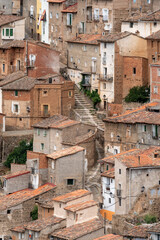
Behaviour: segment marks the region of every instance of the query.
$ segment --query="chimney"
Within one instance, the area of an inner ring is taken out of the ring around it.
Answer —
[[[138,162],[140,166],[140,154],[138,157]]]

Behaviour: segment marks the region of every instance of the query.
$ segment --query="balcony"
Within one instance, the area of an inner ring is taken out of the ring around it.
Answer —
[[[99,76],[99,80],[104,81],[113,82],[113,75],[111,74],[100,74]]]
[[[102,60],[102,64],[105,65],[106,65],[106,57],[103,57]]]
[[[35,168],[31,168],[31,174],[38,174],[39,172],[39,170]]]
[[[120,197],[118,198],[122,197],[122,190],[121,189],[117,189],[117,197]]]

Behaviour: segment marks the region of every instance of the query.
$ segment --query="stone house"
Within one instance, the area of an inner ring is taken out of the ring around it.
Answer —
[[[95,137],[97,132],[95,126],[90,125],[81,123],[77,121],[72,120],[64,116],[60,115],[55,115],[45,120],[44,120],[39,123],[33,125],[34,131],[33,151],[35,152],[39,152],[47,154],[51,154],[56,151],[59,150],[73,146],[77,145],[81,146],[86,149],[86,161],[85,159],[86,164],[85,169],[92,167],[94,164],[96,159],[95,148]],[[70,134],[72,131],[72,135]]]
[[[124,238],[130,240],[130,239],[134,239],[134,240],[138,238],[138,239],[143,240],[149,239],[150,236],[149,235],[147,232],[147,230],[149,230],[151,226],[150,224],[145,224],[143,225],[130,227],[132,228],[129,231],[125,231],[123,235]],[[147,226],[148,225],[150,226]]]
[[[2,15],[4,14],[0,15],[0,45],[10,42],[13,40],[23,40],[25,37],[25,18],[21,16],[9,15]]]
[[[102,98],[101,104],[101,108],[106,109],[108,103],[121,103],[123,98],[127,95],[130,89],[135,86],[147,85],[148,81],[148,72],[147,49],[147,42],[146,40],[131,33],[127,32],[120,33],[111,33],[106,35],[101,38],[100,43],[101,64],[100,68],[99,77],[99,89],[101,100]]]
[[[46,184],[35,190],[27,189],[23,190],[7,195],[1,197],[0,200],[0,220],[1,218],[0,226],[0,230],[1,238],[9,238],[11,235],[10,229],[15,227],[21,224],[31,221],[31,217],[30,214],[34,207],[36,203],[36,200],[40,200],[49,197],[53,196],[55,185],[51,184]]]
[[[11,0],[5,1],[7,0],[2,0],[0,3],[0,12],[4,14],[8,14],[6,15],[12,14],[12,1]]]
[[[57,185],[56,193],[60,194],[83,188],[84,188],[85,182],[85,153],[85,149],[79,146],[73,146],[75,147],[65,148],[67,149],[57,151],[47,155],[48,161],[48,182],[53,183]]]
[[[112,221],[112,216],[115,212],[115,175],[114,173],[115,171],[113,167],[112,169],[105,171],[102,173],[101,174],[102,193],[102,210],[101,208],[100,212],[104,218],[109,219],[107,220]]]
[[[81,34],[81,35],[68,41],[68,48],[67,46],[68,54],[68,74],[71,80],[76,82],[75,83],[78,85],[81,83],[84,88],[92,90],[97,90],[98,92],[99,88],[98,74],[100,71],[100,59],[99,44],[97,40],[100,40],[101,36],[100,34]]]
[[[126,112],[124,114],[117,116],[104,119],[105,127],[105,131],[104,135],[105,141],[105,154],[110,153],[116,154],[121,152],[135,148],[139,148],[143,149],[149,146],[159,146],[159,138],[160,132],[159,124],[160,126],[159,119],[159,111],[160,107],[159,102],[152,102],[141,107],[137,109]]]
[[[150,99],[151,103],[153,101],[159,101],[160,99],[160,86],[159,88],[160,80],[160,62],[158,61],[159,62],[153,63],[149,66],[151,66],[150,70],[151,68],[150,75],[150,86],[151,84],[150,93]]]
[[[59,240],[59,239],[68,240],[80,240],[93,239],[93,238],[102,236],[104,233],[104,228],[101,221],[99,219],[95,218],[94,219],[78,224],[68,227],[56,232],[51,234],[52,239]]]
[[[29,129],[35,123],[54,114],[59,114],[70,115],[70,111],[74,105],[74,83],[66,80],[61,76],[56,74],[44,76],[44,77],[36,79],[22,74],[17,72],[17,73],[7,77],[1,82],[2,100],[2,112],[6,114],[6,129]],[[54,101],[54,105],[52,104]]]
[[[52,74],[59,73],[59,52],[55,51],[56,50],[51,49],[49,45],[43,43],[32,41],[15,40],[8,43],[0,46],[0,77],[2,80],[6,76],[14,72],[19,71],[25,71],[28,76],[37,78],[48,74]],[[26,60],[27,57],[27,62]]]
[[[160,157],[159,153],[160,149],[159,147],[151,147],[145,150],[139,149],[134,149],[114,156],[115,160],[115,187],[116,191],[115,200],[115,214],[128,214],[134,205],[139,196],[144,192],[145,193],[152,187],[158,185],[160,182]]]
[[[9,173],[11,174],[4,175],[1,177],[1,181],[3,185],[3,190],[4,194],[10,194],[15,192],[18,191],[25,189],[27,189],[29,186],[30,171],[18,171],[20,172]]]
[[[160,222],[158,222],[158,223],[148,229],[147,231],[152,239],[155,240],[158,238],[160,234],[159,235],[160,231]]]
[[[147,13],[143,13],[139,11],[123,20],[122,24],[121,29],[122,32],[126,31],[134,33],[145,38],[154,33],[158,31],[159,31],[160,26],[160,22],[159,15],[160,17],[160,12],[159,8],[158,11],[156,8],[156,11]]]

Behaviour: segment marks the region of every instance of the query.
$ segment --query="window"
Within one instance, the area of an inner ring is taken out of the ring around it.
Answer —
[[[96,77],[94,73],[92,76],[93,81],[94,81]]]
[[[2,69],[3,73],[5,73],[5,64],[3,62]]]
[[[71,13],[67,13],[67,26],[72,26],[72,21],[73,15]]]
[[[109,13],[108,9],[104,9],[102,10],[103,14],[103,21],[108,21],[108,13]]]
[[[52,177],[50,177],[50,181],[52,184]]]
[[[13,107],[13,113],[18,113],[19,108],[18,110],[18,104],[14,104]]]
[[[57,149],[55,144],[54,147],[55,152]]]
[[[107,199],[109,200],[109,203],[111,203],[111,198]]]
[[[130,22],[130,28],[133,28],[134,23],[132,22]]]
[[[152,125],[152,137],[154,138],[158,138],[158,125]]]
[[[107,43],[104,43],[104,47],[106,50],[107,46]]]
[[[70,61],[73,62],[73,57],[72,58],[71,56]]]
[[[158,94],[158,86],[154,86],[154,90],[153,88],[154,91],[154,94]]]
[[[2,31],[2,38],[5,39],[12,38],[13,40],[13,28],[4,28]]]
[[[18,96],[18,90],[15,90],[14,95],[17,96]]]
[[[6,187],[6,179],[4,179],[3,186]]]
[[[74,179],[67,179],[67,185],[74,185]]]
[[[133,74],[136,74],[136,68],[134,66],[133,70]]]
[[[85,44],[83,47],[83,51],[87,51],[87,46]]]
[[[44,143],[41,143],[41,150],[44,150]]]
[[[35,232],[35,238],[38,238],[39,234],[38,232]]]
[[[50,18],[52,18],[52,12],[50,12]]]
[[[106,170],[108,171],[109,167],[108,163],[106,166]]]
[[[48,91],[46,90],[43,91],[43,96],[47,96],[48,95]]]
[[[40,129],[37,129],[37,135],[40,136]]]
[[[151,0],[147,0],[147,3],[150,4],[151,2]]]
[[[20,60],[17,60],[17,70],[20,70]]]
[[[121,169],[119,169],[119,174],[121,174]]]
[[[72,97],[72,91],[68,91],[68,96],[71,97]]]
[[[56,14],[56,19],[58,19],[59,18],[59,14],[57,12]]]
[[[52,161],[52,169],[56,168],[55,167],[55,164],[53,160]]]
[[[99,20],[99,10],[100,9],[96,8],[94,10],[94,18],[95,20]]]
[[[7,210],[7,214],[10,214],[11,212],[11,210]]]
[[[103,89],[106,89],[106,83],[103,83]]]
[[[142,125],[142,131],[145,132],[146,132],[146,125]]]
[[[47,131],[45,129],[43,132],[43,136],[46,137],[47,135]]]
[[[43,113],[44,115],[48,115],[48,105],[43,105]]]

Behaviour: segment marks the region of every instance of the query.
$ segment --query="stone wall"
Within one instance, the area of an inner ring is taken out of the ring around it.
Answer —
[[[24,171],[28,168],[26,168],[26,164],[18,164],[12,163],[11,166],[11,173],[22,171]]]

